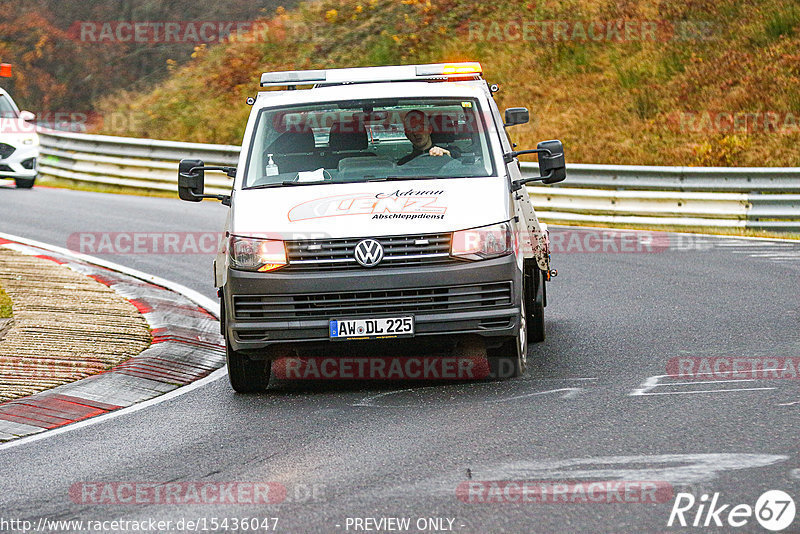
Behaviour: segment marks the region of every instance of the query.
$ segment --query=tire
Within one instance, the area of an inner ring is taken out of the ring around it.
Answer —
[[[23,189],[31,189],[33,186],[36,178],[34,177],[32,178],[15,178],[16,188]]]
[[[527,270],[525,287],[526,301],[528,312],[527,322],[528,326],[528,338],[529,342],[539,343],[544,341],[546,336],[545,327],[545,285],[544,272],[539,269],[535,264]]]
[[[490,350],[488,355],[489,357],[491,377],[496,379],[513,378],[520,377],[525,373],[527,366],[527,352],[528,338],[527,317],[525,304],[525,298],[521,298],[521,312],[519,316],[520,328],[517,336],[507,339],[499,348]]]
[[[251,393],[265,391],[269,383],[271,367],[271,362],[267,360],[252,360],[247,355],[232,349],[226,339],[226,356],[229,380],[231,385],[234,390],[240,393]]]
[[[225,307],[225,303],[224,294],[220,291],[220,305],[219,310],[220,308],[219,317],[220,329],[220,333],[224,338],[226,334],[225,329],[226,322]]]
[[[227,335],[225,331],[226,314],[223,297],[220,302],[220,324],[221,332],[226,341],[226,357],[229,381],[233,389],[240,393],[252,393],[266,390],[268,386],[271,372],[271,362],[267,360],[252,360],[247,355],[232,349],[227,339]]]

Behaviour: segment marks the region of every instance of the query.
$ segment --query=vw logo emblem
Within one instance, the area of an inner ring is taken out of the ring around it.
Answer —
[[[373,239],[366,239],[361,241],[356,245],[354,255],[357,262],[364,267],[374,267],[383,259],[384,253],[383,246],[377,241]]]

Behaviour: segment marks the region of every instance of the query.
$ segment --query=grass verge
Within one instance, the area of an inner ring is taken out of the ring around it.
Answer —
[[[177,198],[177,191],[153,190],[106,184],[78,181],[52,177],[38,177],[35,185],[50,187],[83,191],[105,193],[167,198]]]

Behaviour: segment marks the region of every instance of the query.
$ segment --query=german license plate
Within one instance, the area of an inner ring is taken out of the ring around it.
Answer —
[[[331,339],[367,339],[390,338],[404,336],[410,336],[414,334],[414,320],[412,315],[402,317],[358,319],[338,319],[330,320],[329,334]]]

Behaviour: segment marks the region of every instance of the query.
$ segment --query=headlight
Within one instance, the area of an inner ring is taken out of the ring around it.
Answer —
[[[22,139],[22,141],[21,141],[23,145],[29,145],[38,144],[38,137],[34,136],[30,137],[27,137]]]
[[[451,247],[451,256],[462,259],[477,260],[493,258],[509,254],[513,248],[511,227],[508,222],[498,224],[454,232]]]
[[[284,242],[279,240],[269,240],[232,236],[229,242],[230,261],[233,268],[243,270],[263,272],[273,271],[285,266],[287,262]]]

